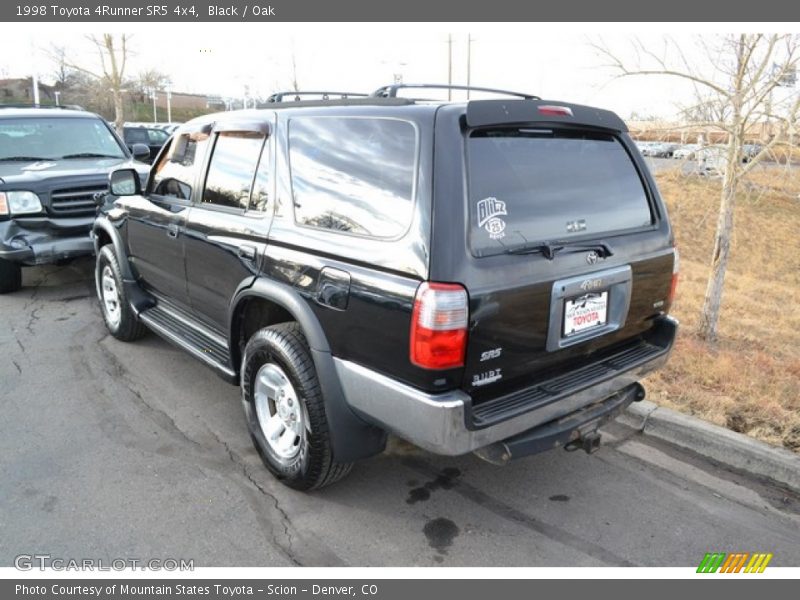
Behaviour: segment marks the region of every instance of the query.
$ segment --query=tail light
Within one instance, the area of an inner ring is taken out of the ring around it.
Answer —
[[[678,248],[676,247],[674,250],[674,257],[673,270],[671,284],[669,294],[667,300],[667,309],[670,308],[675,298],[679,275],[679,271],[680,261]]]
[[[417,290],[413,309],[410,339],[410,359],[413,364],[426,369],[449,369],[463,366],[466,348],[468,317],[468,301],[466,291],[462,285],[430,282],[423,282]]]

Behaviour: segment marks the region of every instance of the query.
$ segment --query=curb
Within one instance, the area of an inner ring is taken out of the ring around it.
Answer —
[[[641,401],[630,405],[618,418],[619,422],[642,433],[690,450],[704,457],[712,459],[722,464],[759,477],[767,477],[800,493],[800,456],[782,448],[776,447],[691,416],[645,401]]]

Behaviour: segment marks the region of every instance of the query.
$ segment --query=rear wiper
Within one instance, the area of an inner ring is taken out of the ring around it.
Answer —
[[[520,255],[536,253],[540,253],[549,260],[553,260],[556,254],[564,250],[569,253],[587,251],[595,251],[600,258],[607,258],[613,255],[612,249],[606,243],[592,243],[586,244],[562,242],[550,243],[552,242],[545,242],[537,245],[525,246],[514,249],[510,249],[506,251],[507,254]]]
[[[506,250],[505,254],[522,255],[540,253],[549,260],[553,260],[556,253],[563,249],[564,245],[557,245],[545,242],[540,244],[520,247]]]
[[[6,162],[17,161],[49,161],[53,159],[41,157],[27,156],[12,156],[10,157],[6,157],[0,158],[0,161]]]
[[[105,154],[88,152],[78,153],[65,155],[60,158],[63,159],[68,159],[91,158],[124,158],[124,157]]]

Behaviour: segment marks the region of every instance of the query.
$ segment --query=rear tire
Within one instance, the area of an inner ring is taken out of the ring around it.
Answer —
[[[19,264],[8,261],[4,259],[0,259],[0,294],[15,292],[21,289],[22,285],[22,278],[21,267]]]
[[[97,293],[106,327],[113,337],[122,341],[128,342],[137,340],[146,334],[147,329],[138,319],[131,307],[124,288],[119,264],[112,245],[106,245],[101,248],[97,256],[95,276]]]
[[[290,322],[264,328],[255,333],[248,342],[244,352],[241,381],[243,405],[250,435],[267,469],[280,481],[289,487],[304,491],[321,488],[339,480],[350,472],[353,463],[339,463],[333,458],[331,438],[320,386],[308,346],[298,323]]]

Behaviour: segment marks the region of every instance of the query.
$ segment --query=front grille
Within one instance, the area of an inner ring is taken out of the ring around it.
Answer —
[[[94,195],[99,192],[105,193],[108,189],[106,185],[91,185],[79,187],[55,190],[50,195],[51,200],[50,207],[52,213],[59,216],[70,217],[77,217],[94,215],[96,211],[96,204],[94,199]]]

